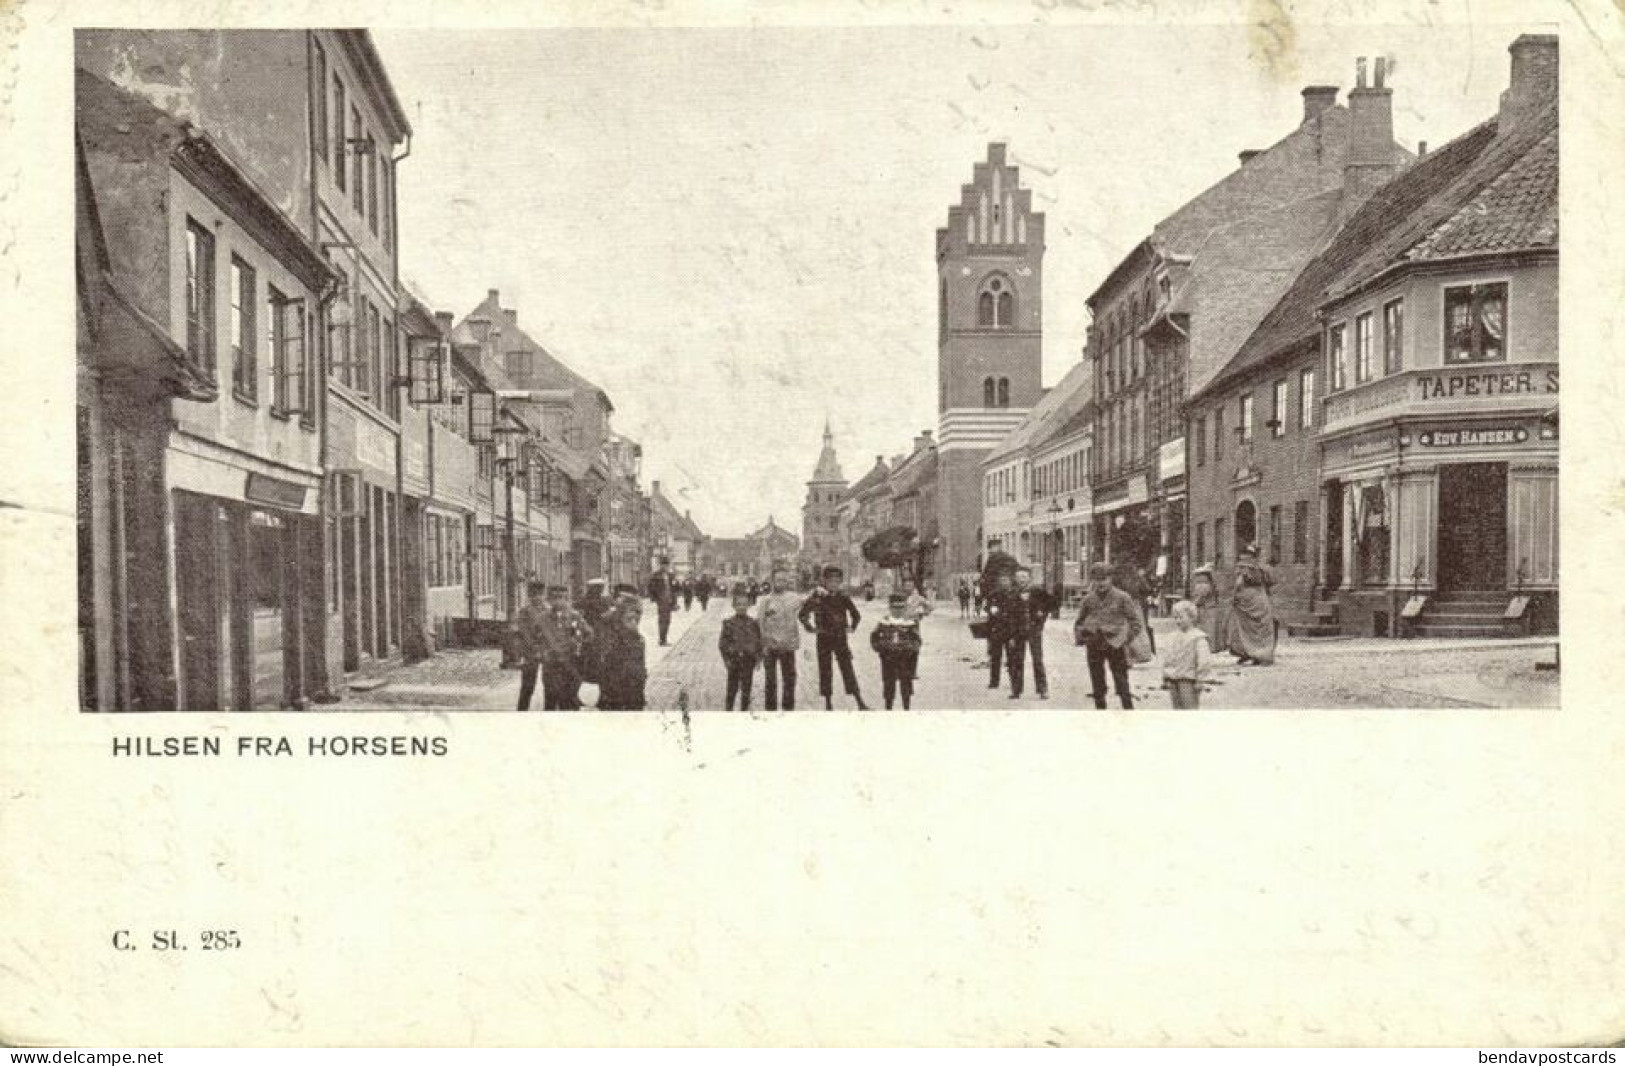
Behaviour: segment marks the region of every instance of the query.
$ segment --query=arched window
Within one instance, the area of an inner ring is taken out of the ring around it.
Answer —
[[[995,383],[993,377],[984,378],[983,389],[983,393],[984,407],[991,407],[995,406]]]
[[[1009,379],[1005,377],[998,378],[997,393],[997,406],[1003,408],[1009,407],[1010,403],[1010,390]]]
[[[1013,290],[1007,278],[996,274],[985,280],[978,296],[978,324],[983,327],[1008,327],[1014,324],[1015,311]]]

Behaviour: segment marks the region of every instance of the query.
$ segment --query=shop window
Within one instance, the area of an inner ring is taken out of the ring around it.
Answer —
[[[232,256],[230,272],[232,300],[230,316],[234,394],[243,401],[254,402],[257,398],[256,272],[242,260]]]
[[[1390,547],[1388,509],[1383,488],[1372,485],[1364,487],[1356,498],[1356,512],[1358,557],[1360,580],[1363,585],[1378,585],[1386,583],[1389,567],[1389,555]]]
[[[1295,502],[1294,513],[1293,540],[1293,563],[1307,563],[1309,524],[1309,503],[1306,499]]]
[[[1368,312],[1357,315],[1354,325],[1355,373],[1356,383],[1363,383],[1371,380],[1373,376],[1374,362],[1373,343],[1374,345],[1372,315]]]
[[[1403,369],[1403,300],[1393,300],[1384,305],[1383,313],[1384,353],[1384,375],[1393,374]]]
[[[1445,335],[1445,354],[1447,363],[1460,363],[1501,361],[1506,359],[1506,330],[1507,286],[1505,282],[1446,287],[1444,301]]]
[[[281,517],[264,511],[250,511],[248,528],[251,560],[249,579],[253,606],[257,609],[274,610],[281,609],[283,602],[283,573],[284,525]]]

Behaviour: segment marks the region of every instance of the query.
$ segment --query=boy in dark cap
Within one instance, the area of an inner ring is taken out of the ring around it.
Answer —
[[[848,643],[848,633],[856,631],[861,620],[858,610],[848,595],[839,589],[843,573],[839,567],[829,566],[822,571],[820,585],[806,599],[798,612],[798,618],[806,630],[815,634],[820,690],[826,710],[832,709],[832,659],[838,662],[846,691],[855,701],[859,710],[869,709],[862,699],[852,663],[851,652]]]
[[[719,649],[727,670],[725,709],[732,712],[738,696],[740,710],[750,711],[754,672],[762,653],[762,635],[758,622],[749,616],[750,599],[744,592],[736,592],[732,600],[734,615],[724,620],[719,639]]]
[[[894,592],[888,599],[889,615],[878,621],[871,634],[871,646],[879,656],[882,675],[884,706],[891,710],[900,689],[903,710],[910,709],[918,657],[922,644],[918,618],[911,614],[908,595]]]

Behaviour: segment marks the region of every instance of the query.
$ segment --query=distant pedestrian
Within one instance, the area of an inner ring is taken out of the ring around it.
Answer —
[[[820,586],[807,597],[798,612],[798,619],[807,631],[816,634],[820,692],[827,710],[832,709],[832,661],[839,666],[846,692],[854,699],[859,710],[869,710],[863,700],[853,666],[847,633],[857,631],[861,617],[850,597],[840,588],[843,574],[840,568],[831,566],[823,569]]]
[[[593,633],[580,614],[570,605],[568,591],[564,586],[555,585],[547,588],[547,605],[537,628],[540,647],[545,710],[576,710],[580,708],[579,688],[581,684],[580,661],[585,647],[592,639]]]
[[[658,642],[660,646],[667,646],[671,617],[675,606],[677,595],[676,579],[671,572],[669,560],[663,557],[659,562],[659,566],[648,582],[648,599],[654,604],[657,614]]]
[[[1090,587],[1082,597],[1075,630],[1079,642],[1085,646],[1092,687],[1092,697],[1097,710],[1106,707],[1106,673],[1109,666],[1113,682],[1123,708],[1132,710],[1133,706],[1125,647],[1144,629],[1139,608],[1127,594],[1113,585],[1111,568],[1102,562],[1090,567]]]
[[[599,652],[600,692],[597,709],[627,711],[644,709],[647,672],[644,639],[638,628],[641,615],[640,603],[635,595],[622,592],[604,613],[601,627],[596,633]]]
[[[763,639],[764,705],[767,710],[794,710],[797,679],[796,661],[801,628],[797,617],[804,597],[790,589],[790,574],[780,569],[773,574],[772,591],[758,604],[757,616]]]
[[[1198,609],[1190,600],[1180,600],[1173,605],[1172,613],[1176,626],[1174,632],[1165,636],[1162,660],[1164,682],[1169,687],[1173,709],[1198,709],[1201,684],[1207,677],[1210,667],[1210,650],[1205,632],[1197,625]]]
[[[979,617],[983,614],[986,597],[986,590],[981,579],[977,579],[972,583],[973,611],[974,615]]]
[[[1023,692],[1026,658],[1031,658],[1035,690],[1040,700],[1048,700],[1048,688],[1043,639],[1045,622],[1058,611],[1058,603],[1045,589],[1031,585],[1031,571],[1019,568],[1014,575],[1014,587],[1005,593],[1001,612],[1005,635],[1004,656],[1011,687],[1010,698],[1019,699]]]
[[[763,590],[762,584],[759,580],[752,578],[748,586],[747,592],[749,605],[754,607],[761,595]]]
[[[1256,550],[1248,548],[1239,553],[1229,621],[1228,649],[1237,656],[1238,665],[1271,665],[1274,660],[1276,644],[1275,621],[1270,595],[1273,580],[1265,569],[1258,564]]]
[[[895,592],[888,597],[889,614],[878,621],[871,633],[870,642],[880,661],[885,709],[893,709],[895,698],[900,695],[903,709],[910,709],[922,642],[918,618],[910,614],[907,595]]]
[[[1004,603],[1006,596],[1014,589],[1011,573],[1001,571],[993,580],[993,587],[983,592],[988,619],[986,643],[989,668],[989,689],[997,689],[1000,685],[1001,666],[1007,646],[1012,635]]]
[[[713,593],[714,583],[709,573],[702,573],[695,585],[695,593],[700,602],[702,612],[707,611],[709,601]]]
[[[971,592],[968,583],[962,578],[958,584],[956,595],[958,600],[962,618],[970,617]]]
[[[521,712],[529,710],[542,662],[540,629],[542,616],[545,612],[545,582],[529,581],[526,586],[527,601],[516,613],[510,624],[509,633],[514,659],[520,664],[520,687],[516,709]]]
[[[719,651],[726,667],[726,687],[725,710],[734,710],[737,697],[740,711],[750,711],[754,673],[762,653],[762,634],[758,622],[749,616],[750,600],[745,594],[736,594],[732,601],[734,614],[724,621],[719,638]]]

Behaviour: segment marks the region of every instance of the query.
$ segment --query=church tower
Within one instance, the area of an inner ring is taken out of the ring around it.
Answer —
[[[1020,186],[1018,168],[1007,164],[1005,144],[990,143],[986,160],[975,164],[972,183],[962,186],[960,203],[949,207],[947,227],[937,230],[939,326],[939,457],[937,501],[941,547],[937,573],[947,575],[976,569],[981,556],[982,462],[992,448],[1019,423],[1042,395],[1042,261],[1044,250],[1044,215],[1031,210],[1031,191]]]
[[[835,562],[840,554],[837,511],[848,487],[836,455],[831,430],[827,418],[823,436],[823,446],[812,478],[807,484],[807,496],[803,508],[802,554],[805,565],[813,569]]]

